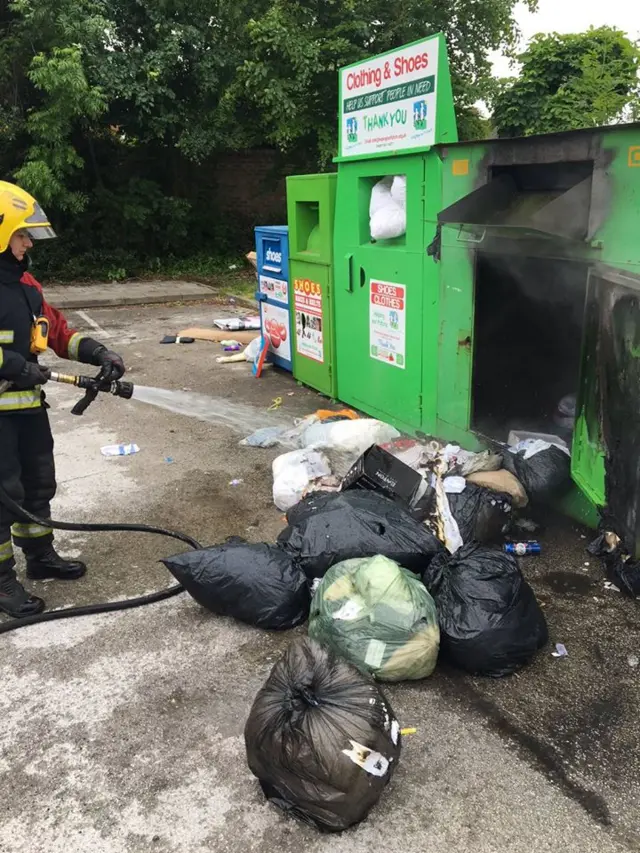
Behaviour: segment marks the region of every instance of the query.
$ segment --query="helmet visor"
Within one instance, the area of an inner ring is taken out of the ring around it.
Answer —
[[[34,212],[24,221],[24,226],[32,240],[42,240],[55,238],[56,234],[51,225],[47,216],[41,207],[36,201]]]
[[[53,228],[49,225],[34,227],[29,227],[25,229],[32,240],[43,240],[56,238],[57,236]]]

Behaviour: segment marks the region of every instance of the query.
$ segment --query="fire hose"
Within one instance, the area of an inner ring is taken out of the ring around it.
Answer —
[[[169,537],[185,543],[196,551],[202,547],[196,540],[186,534],[158,527],[141,524],[77,523],[63,522],[40,518],[27,511],[9,495],[0,483],[0,502],[15,519],[28,523],[63,531],[82,532],[134,532]],[[177,584],[163,590],[128,600],[80,606],[45,612],[37,615],[0,623],[0,634],[36,624],[70,618],[132,609],[166,600],[183,592],[184,586]],[[134,387],[131,383],[119,381],[107,382],[98,377],[94,379],[84,376],[74,376],[52,372],[49,380],[75,386],[85,391],[85,395],[72,410],[73,414],[82,415],[100,393],[109,393],[124,399],[131,399]],[[10,387],[10,383],[3,380],[0,384],[0,394]]]
[[[94,378],[86,376],[65,374],[53,371],[47,371],[50,381],[58,383],[71,385],[85,391],[85,395],[73,408],[71,413],[80,417],[95,400],[99,393],[108,393],[124,399],[131,399],[134,392],[134,384],[124,381],[109,381],[102,378],[100,374]],[[0,395],[8,390],[13,384],[7,380],[1,380],[0,385]]]

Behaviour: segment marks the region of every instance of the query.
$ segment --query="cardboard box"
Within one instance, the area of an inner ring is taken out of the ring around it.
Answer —
[[[343,491],[354,489],[366,489],[380,492],[393,499],[411,506],[419,492],[424,489],[422,475],[399,460],[387,451],[377,446],[373,446],[363,454],[353,466],[344,478],[342,486]]]

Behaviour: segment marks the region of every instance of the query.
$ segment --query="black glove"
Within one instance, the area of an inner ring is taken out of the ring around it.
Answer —
[[[125,366],[123,360],[119,355],[103,346],[100,346],[93,354],[93,363],[97,366],[101,367],[101,377],[106,381],[112,382],[121,379],[125,372]]]
[[[49,380],[51,371],[47,368],[40,365],[34,362],[27,362],[19,376],[13,382],[14,387],[19,390],[26,390],[34,388],[35,386],[45,384]]]

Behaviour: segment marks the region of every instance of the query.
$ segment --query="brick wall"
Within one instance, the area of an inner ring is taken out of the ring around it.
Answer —
[[[285,177],[292,172],[291,168],[284,165],[276,152],[266,149],[257,149],[248,151],[232,152],[220,156],[212,166],[212,189],[215,207],[218,211],[257,224],[286,224],[286,192]],[[273,216],[279,217],[279,221],[274,220]]]
[[[259,225],[286,225],[286,176],[305,170],[286,163],[278,152],[270,149],[251,149],[253,150],[223,153],[201,164],[191,163],[181,158],[174,165],[171,191],[175,195],[184,197],[198,203],[200,209],[205,211],[205,230],[216,235],[216,242],[229,248],[230,243],[237,251],[253,244],[253,229]]]

